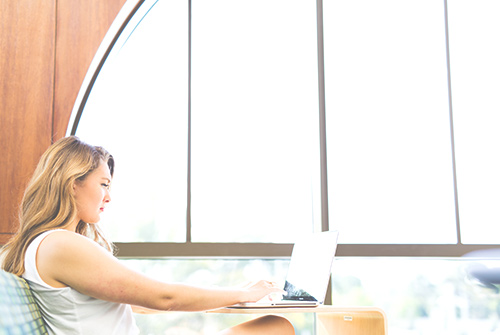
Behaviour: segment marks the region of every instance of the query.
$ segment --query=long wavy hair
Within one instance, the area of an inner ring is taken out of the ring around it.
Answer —
[[[114,159],[106,150],[101,147],[92,146],[83,142],[75,136],[70,136],[62,139],[53,144],[42,156],[26,189],[19,209],[19,229],[12,238],[2,249],[2,268],[6,271],[21,276],[25,270],[24,262],[27,246],[39,235],[44,232],[55,229],[64,229],[77,219],[77,209],[73,191],[73,186],[76,181],[82,181],[92,172],[100,166],[103,162],[108,165],[112,177],[114,170]],[[80,221],[77,226],[76,232],[92,239],[113,253],[113,245],[105,237],[97,224],[90,224]]]

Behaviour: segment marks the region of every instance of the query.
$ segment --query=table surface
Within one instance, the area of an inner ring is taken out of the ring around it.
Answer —
[[[279,314],[286,313],[344,313],[367,312],[379,312],[384,314],[383,310],[377,307],[367,307],[363,306],[359,307],[348,307],[325,305],[314,307],[284,307],[262,308],[224,308],[208,311],[206,313],[216,313],[239,314],[266,314],[275,313]]]

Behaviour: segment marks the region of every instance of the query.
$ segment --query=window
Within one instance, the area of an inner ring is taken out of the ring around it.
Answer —
[[[110,150],[118,162],[112,190],[113,201],[104,226],[120,249],[119,257],[137,259],[125,261],[156,276],[216,283],[219,278],[207,276],[208,268],[230,273],[235,283],[264,269],[272,276],[280,277],[295,234],[322,229],[340,229],[332,292],[334,304],[377,304],[390,313],[391,330],[415,331],[414,327],[449,330],[449,319],[466,332],[495,331],[495,308],[488,293],[466,275],[468,267],[477,263],[456,256],[499,243],[498,212],[500,180],[498,81],[500,74],[500,24],[494,15],[499,12],[498,1],[486,0],[429,1],[363,0],[344,1],[324,0],[313,3],[296,0],[244,1],[200,0],[141,1],[127,2],[90,69],[74,109],[70,132]],[[373,276],[374,271],[397,276],[398,282],[382,280],[382,287]],[[305,334],[314,320],[297,319]],[[153,318],[141,323],[144,331],[155,328]],[[205,320],[198,327],[210,331],[210,322]],[[159,317],[157,326],[166,327],[165,320]],[[390,259],[376,256],[399,256]]]
[[[120,242],[121,255],[144,257],[179,256],[229,256],[278,257],[288,255],[295,236],[310,230],[340,229],[339,255],[456,256],[498,242],[493,225],[498,219],[495,211],[499,182],[496,132],[498,104],[493,95],[498,89],[499,25],[493,17],[498,5],[493,1],[440,3],[433,1],[325,1],[313,4],[302,1],[171,1],[129,1],[103,46],[103,60],[95,60],[75,107],[71,132],[92,143],[105,145],[117,158],[112,208],[106,219],[113,240]],[[131,242],[157,242],[146,248]]]
[[[86,102],[84,112],[80,120],[76,135],[93,144],[102,145],[115,156],[116,170],[112,186],[112,201],[104,219],[108,222],[103,226],[115,241],[143,241],[184,242],[186,234],[187,182],[188,112],[188,7],[184,1],[159,1],[140,8],[120,35],[98,77]]]
[[[328,156],[328,189],[330,226],[342,232],[339,238],[345,243],[400,243],[404,244],[433,243],[457,243],[449,109],[446,54],[446,41],[443,3],[434,1],[359,0],[353,1],[324,0],[324,14],[326,123]]]
[[[316,31],[316,7],[314,2],[274,0],[250,1],[193,1],[192,28],[192,98],[191,129],[192,142],[191,217],[193,242],[290,242],[299,234],[313,230],[314,224],[320,220],[319,207],[319,156]]]
[[[115,241],[185,242],[190,239],[195,242],[290,242],[300,233],[311,231],[319,219],[319,161],[316,30],[316,8],[314,3],[275,1],[259,4],[252,2],[193,2],[191,61],[188,65],[188,7],[185,1],[153,2],[143,5],[128,24],[114,46],[95,83],[75,134],[106,147],[118,159],[113,194],[114,198],[107,225]],[[287,15],[274,18],[283,8],[287,8]],[[258,10],[266,4],[268,11]],[[235,15],[226,15],[227,9]]]
[[[500,23],[494,15],[500,11],[499,1],[483,0],[475,2],[463,1],[452,1],[448,4],[450,28],[450,59],[453,99],[459,204],[460,212],[460,224],[463,243],[478,244],[484,243],[495,244],[500,243],[500,215],[497,208],[500,203],[500,132],[500,104],[497,97],[500,89],[500,65],[498,61],[500,54]]]

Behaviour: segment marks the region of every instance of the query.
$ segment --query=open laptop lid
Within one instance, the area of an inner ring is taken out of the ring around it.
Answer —
[[[338,235],[338,231],[330,231],[307,235],[295,243],[292,254],[284,289],[288,294],[282,298],[286,301],[316,301],[320,304],[324,302],[337,246]]]
[[[286,279],[284,289],[287,293],[281,300],[273,301],[265,301],[242,303],[227,307],[229,308],[262,308],[285,307],[299,307],[316,306],[322,304],[325,298],[337,245],[338,232],[335,231],[309,234],[299,240],[294,245]]]

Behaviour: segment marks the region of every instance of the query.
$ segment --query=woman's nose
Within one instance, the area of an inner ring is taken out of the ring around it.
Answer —
[[[105,196],[104,201],[106,202],[104,203],[109,203],[111,200],[111,198],[109,190],[107,190]]]

